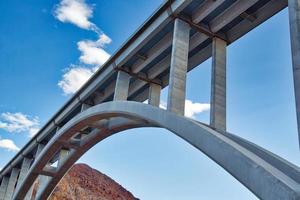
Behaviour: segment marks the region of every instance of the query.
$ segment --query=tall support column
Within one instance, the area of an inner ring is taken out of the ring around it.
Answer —
[[[44,199],[43,194],[47,189],[47,187],[49,183],[53,177],[47,176],[42,176],[40,180],[41,180],[37,193],[35,199]],[[64,163],[67,159],[70,152],[69,150],[65,149],[61,149],[59,155],[57,166],[57,168],[60,168]]]
[[[9,180],[9,177],[6,176],[2,178],[0,189],[0,200],[4,200],[6,191],[7,189],[8,184]]]
[[[128,96],[128,92],[130,80],[130,75],[127,73],[122,71],[118,71],[117,79],[115,89],[114,96],[114,100],[127,100]]]
[[[89,104],[87,104],[83,103],[81,106],[81,112],[85,111],[86,110],[91,107]]]
[[[36,194],[35,193],[35,199],[37,199],[36,197],[39,197],[41,192],[43,191],[45,186],[51,178],[51,177],[44,175],[39,175],[37,180],[38,182],[38,186]],[[45,146],[46,145],[40,144],[38,145],[38,149],[36,153],[36,156],[38,156],[41,152]],[[59,127],[57,127],[57,130],[59,130]]]
[[[44,176],[43,175],[39,175],[38,177],[31,187],[27,193],[25,197],[25,200],[32,200],[30,199],[34,198],[33,192],[33,188],[34,186],[37,182],[40,183],[41,183],[42,180]],[[45,146],[44,144],[38,144],[38,146],[35,156],[35,158],[38,157],[38,156],[41,152]],[[40,188],[36,189],[39,190],[39,189]]]
[[[70,152],[69,150],[65,149],[61,149],[59,156],[58,165],[57,167],[61,167],[62,166],[64,162],[67,158]]]
[[[41,195],[42,191],[46,190],[45,189],[45,187],[51,179],[52,177],[47,176],[43,175],[39,175],[39,180],[38,180],[39,182],[37,191],[35,195],[35,199],[39,199],[38,197]]]
[[[297,121],[299,140],[299,145],[300,143],[300,1],[298,0],[288,0],[289,17],[290,29],[290,34],[292,53],[293,74],[295,98],[296,106]]]
[[[160,102],[161,86],[157,84],[153,83],[150,83],[149,94],[149,104],[155,106],[159,107]]]
[[[11,200],[13,196],[19,173],[20,170],[16,168],[13,168],[9,179],[8,185],[6,191],[4,200]]]
[[[17,188],[21,185],[20,184],[24,181],[24,179],[28,172],[29,171],[32,160],[32,159],[24,157],[21,168],[19,176],[17,183],[16,189]]]
[[[170,69],[169,86],[168,97],[167,110],[174,112],[181,115],[184,115],[185,104],[186,90],[186,79],[188,60],[189,47],[189,43],[190,25],[185,22],[177,18],[175,20],[173,38],[172,46],[171,63]]]
[[[213,38],[212,55],[212,66],[211,89],[211,100],[210,121],[210,125],[215,128],[226,132],[226,50],[227,42],[219,38],[215,37]]]

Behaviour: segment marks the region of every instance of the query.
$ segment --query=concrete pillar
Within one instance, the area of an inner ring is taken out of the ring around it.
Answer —
[[[51,177],[50,177],[43,175],[39,175],[37,179],[38,183],[39,183],[38,186],[37,191],[35,197],[38,197],[43,190],[45,186]],[[38,148],[36,154],[36,158],[39,155],[45,146],[46,145],[40,144],[39,143]],[[59,128],[60,127],[57,127],[57,131]],[[32,192],[32,188],[33,188],[32,186],[31,190]]]
[[[292,55],[293,73],[294,85],[295,99],[296,105],[297,123],[298,127],[299,143],[300,145],[300,1],[298,0],[288,0],[289,17],[290,29],[290,35],[291,43]]]
[[[15,189],[15,188],[17,181],[20,170],[16,168],[13,168],[9,179],[8,185],[6,191],[4,200],[11,200],[13,196]]]
[[[65,149],[61,149],[60,153],[57,167],[61,167],[63,163],[67,158],[70,152],[70,151]]]
[[[39,179],[38,180],[39,182],[37,191],[35,195],[35,197],[40,197],[41,193],[44,191],[46,186],[51,179],[52,177],[47,176],[43,175],[39,175]],[[37,199],[39,198],[34,198]]]
[[[35,156],[35,158],[38,157],[38,156],[41,152],[45,146],[44,144],[38,144],[38,146]]]
[[[87,104],[83,103],[81,106],[81,112],[85,111],[86,110],[91,107],[89,104]]]
[[[181,115],[184,115],[185,100],[186,92],[186,79],[188,60],[189,47],[189,43],[190,25],[185,22],[177,18],[175,20],[173,37],[172,48],[171,61],[169,81],[168,101],[167,106],[167,110],[174,112]]]
[[[40,183],[42,178],[42,175],[39,175],[38,177],[27,193],[26,197],[25,195],[25,200],[31,200],[33,196],[33,188],[35,183],[38,182]],[[41,152],[45,146],[44,144],[39,144],[35,155],[35,158],[38,157],[38,156]]]
[[[2,178],[0,189],[0,200],[4,200],[6,191],[8,184],[9,180],[9,177],[6,176]]]
[[[128,96],[129,85],[130,81],[130,75],[127,73],[122,71],[118,71],[117,79],[115,89],[114,96],[114,100],[127,100]]]
[[[213,38],[212,55],[212,66],[211,89],[211,100],[210,121],[210,125],[215,128],[219,130],[226,131],[226,50],[227,42],[219,38],[215,37]]]
[[[17,183],[17,184],[16,188],[20,188],[19,187],[24,180],[24,179],[27,174],[29,170],[31,165],[32,159],[24,157],[21,168],[19,176]]]
[[[157,84],[153,83],[150,83],[149,92],[149,104],[155,106],[159,107],[160,102],[161,86]]]

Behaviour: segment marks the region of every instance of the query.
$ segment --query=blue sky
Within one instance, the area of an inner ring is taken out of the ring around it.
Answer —
[[[0,1],[2,9],[0,21],[0,90],[2,94],[0,101],[0,167],[3,167],[43,124],[69,99],[72,94],[95,70],[95,66],[102,63],[119,48],[122,43],[137,29],[162,2],[162,0],[141,1],[137,0],[103,0],[99,1],[91,0],[38,1],[34,0],[21,1],[20,0]],[[253,141],[298,165],[300,164],[295,111],[287,8],[233,44],[228,47],[227,69],[228,103],[228,131]],[[162,200],[197,199],[257,199],[249,191],[217,165],[197,150],[166,130],[150,128],[144,128],[123,132],[113,136],[97,145],[84,155],[80,160],[108,175],[121,184],[139,198],[147,200],[158,199]],[[189,108],[197,119],[208,123],[209,113],[207,107],[210,97],[210,76],[211,60],[208,60],[188,74],[187,99],[191,100]],[[166,102],[167,88],[162,93],[162,100]]]

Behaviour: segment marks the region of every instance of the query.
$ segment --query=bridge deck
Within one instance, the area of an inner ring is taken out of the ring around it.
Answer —
[[[169,72],[171,57],[172,35],[174,23],[174,18],[180,18],[191,25],[188,70],[189,71],[211,57],[211,53],[212,37],[216,36],[226,40],[229,45],[283,9],[287,7],[287,0],[219,0],[215,1],[211,0],[169,0],[164,3],[132,36],[93,76],[46,124],[18,153],[2,170],[0,176],[0,181],[4,175],[9,175],[14,167],[20,168],[22,163],[23,157],[33,157],[37,149],[38,143],[46,144],[53,136],[56,133],[57,127],[61,127],[81,111],[82,104],[94,105],[112,100],[114,95],[114,89],[116,82],[117,71],[121,70],[131,74],[133,78],[130,83],[128,100],[144,102],[148,97],[149,83],[155,83],[160,84],[162,88],[168,85]]]

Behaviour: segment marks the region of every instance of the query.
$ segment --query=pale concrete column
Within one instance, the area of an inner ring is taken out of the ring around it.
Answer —
[[[61,149],[60,153],[57,167],[61,167],[63,163],[67,158],[70,152],[70,151],[65,149]]]
[[[85,111],[86,110],[91,107],[89,104],[87,104],[83,103],[81,106],[81,112]]]
[[[213,38],[212,55],[212,66],[211,89],[211,98],[210,121],[210,125],[215,128],[219,130],[226,131],[226,50],[227,42],[219,38],[215,37]]]
[[[122,71],[118,71],[117,79],[115,87],[114,98],[114,100],[127,100],[128,96],[128,92],[130,80],[130,75],[127,73]]]
[[[20,170],[21,169],[13,168],[9,179],[8,185],[6,191],[4,200],[11,200],[13,196],[15,189],[15,188],[17,181]]]
[[[38,183],[39,183],[38,186],[37,191],[35,197],[36,197],[40,196],[41,190],[42,192],[44,188],[47,183],[51,177],[43,175],[39,175],[37,179]],[[46,145],[40,144],[39,143],[38,148],[36,154],[36,158],[39,155],[45,146]],[[33,187],[31,187],[31,194],[32,196],[32,191]],[[57,127],[57,131],[59,128],[60,127]]]
[[[41,194],[44,191],[46,186],[51,179],[52,177],[47,176],[43,175],[40,175],[39,178],[38,182],[39,180],[39,182],[37,191],[34,197],[34,199],[39,200],[38,196],[39,198]]]
[[[38,156],[41,152],[45,146],[44,144],[38,144],[38,147],[36,152],[35,157],[39,157]]]
[[[293,71],[294,87],[295,97],[296,107],[297,121],[299,140],[299,145],[300,143],[300,1],[298,0],[288,0],[289,17],[290,29],[290,37],[291,41],[292,57]]]
[[[19,187],[24,180],[24,179],[27,174],[29,170],[31,165],[32,159],[24,157],[21,168],[19,176],[17,183],[17,184],[16,188],[20,188]]]
[[[9,180],[9,177],[6,176],[2,178],[0,189],[0,200],[4,200],[6,191],[7,189],[8,184]]]
[[[188,60],[189,47],[189,43],[190,25],[185,22],[177,18],[175,20],[173,37],[172,48],[171,61],[169,81],[168,101],[167,106],[167,110],[177,113],[177,114],[184,115],[185,104],[186,90],[186,79]]]
[[[155,106],[159,107],[160,102],[161,86],[157,84],[153,83],[150,83],[149,94],[149,104]]]
[[[42,179],[43,175],[39,175],[38,177],[31,187],[27,193],[25,197],[25,200],[31,200],[33,197],[33,189],[34,185],[37,181],[40,182],[41,182],[41,178],[42,180],[43,178]],[[45,146],[44,144],[38,144],[38,146],[35,156],[35,158],[39,155]],[[38,189],[39,191],[39,188]]]

